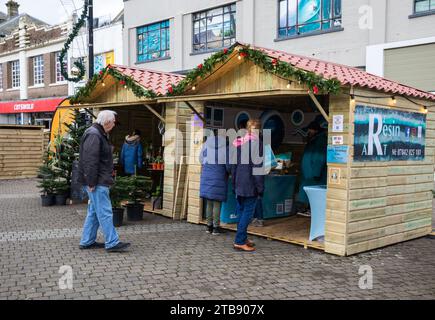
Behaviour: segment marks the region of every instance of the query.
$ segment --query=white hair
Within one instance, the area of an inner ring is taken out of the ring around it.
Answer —
[[[111,110],[104,110],[100,112],[99,113],[95,122],[103,126],[111,121],[115,120],[117,113]]]

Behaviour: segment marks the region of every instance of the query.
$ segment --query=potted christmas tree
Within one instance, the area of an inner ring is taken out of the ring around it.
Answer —
[[[41,198],[42,206],[52,206],[55,201],[54,188],[55,174],[51,167],[50,167],[49,163],[44,161],[44,165],[39,168],[38,175],[40,182],[38,186],[41,190]]]
[[[151,179],[148,177],[134,175],[127,177],[125,177],[127,186],[128,194],[127,199],[128,201],[126,205],[127,209],[127,217],[129,221],[139,221],[143,219],[143,213],[144,205],[143,200],[150,196],[149,195],[152,183]]]
[[[121,226],[123,222],[124,210],[121,203],[122,201],[127,199],[129,191],[128,186],[128,177],[123,177],[117,176],[115,179],[113,184],[110,190],[110,197],[112,205],[113,219],[113,223],[115,227]]]
[[[68,197],[70,186],[66,179],[62,178],[63,177],[59,177],[53,182],[55,197],[55,204],[58,205],[66,205],[66,201]]]

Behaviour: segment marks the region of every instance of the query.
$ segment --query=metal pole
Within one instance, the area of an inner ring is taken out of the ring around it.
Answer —
[[[88,49],[89,51],[88,56],[89,62],[88,60],[89,70],[89,79],[93,78],[94,72],[94,51],[93,44],[94,46],[93,31],[93,0],[87,0],[88,2],[88,11],[89,9],[88,16],[88,21],[89,41],[89,45]]]

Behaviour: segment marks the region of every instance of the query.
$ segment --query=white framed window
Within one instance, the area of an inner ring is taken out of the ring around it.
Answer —
[[[207,106],[209,107],[205,107],[205,113],[206,125],[210,127],[217,128],[222,128],[224,123],[224,109],[222,108]]]
[[[33,59],[33,71],[34,81],[34,85],[43,84],[44,82],[44,60],[42,55],[38,55],[40,56],[35,56]]]
[[[0,90],[4,89],[3,88],[3,66],[4,65],[0,64]]]
[[[61,82],[65,81],[65,79],[62,75],[61,71],[60,56],[61,52],[56,52],[55,55],[55,60],[56,62],[55,66],[56,78],[56,82]],[[64,60],[64,68],[67,69],[67,60],[65,55]]]
[[[198,52],[218,49],[231,46],[236,42],[236,3],[231,4],[199,12],[194,13],[192,17],[193,21],[193,51]]]
[[[11,62],[11,72],[12,88],[19,88],[20,86],[20,65],[19,60],[17,60]]]

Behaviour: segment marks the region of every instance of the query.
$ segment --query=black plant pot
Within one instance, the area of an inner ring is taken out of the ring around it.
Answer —
[[[143,216],[144,204],[128,204],[126,205],[127,209],[127,215],[128,221],[139,221],[143,220]]]
[[[49,195],[41,195],[41,199],[42,205],[43,207],[52,206],[55,202],[55,195],[51,194],[47,194]]]
[[[119,227],[122,226],[123,222],[124,210],[124,208],[114,208],[112,209],[113,213],[113,224],[115,227]]]
[[[65,194],[56,194],[55,197],[55,204],[59,206],[63,206],[66,205],[67,195]]]

